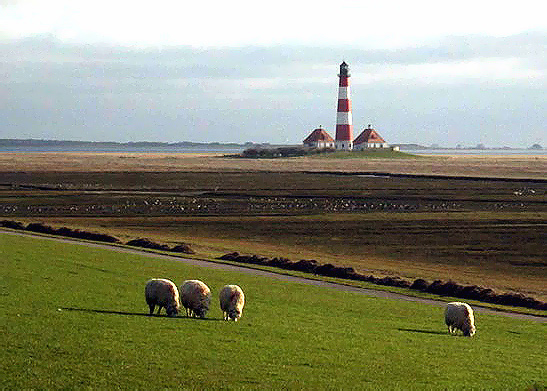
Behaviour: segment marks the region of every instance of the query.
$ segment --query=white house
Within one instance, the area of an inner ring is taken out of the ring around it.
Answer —
[[[383,138],[372,128],[370,123],[367,128],[354,140],[353,145],[354,150],[363,150],[373,148],[388,148],[389,146]]]
[[[303,141],[304,147],[311,148],[323,149],[328,148],[335,148],[335,140],[323,129],[320,127],[316,129]]]

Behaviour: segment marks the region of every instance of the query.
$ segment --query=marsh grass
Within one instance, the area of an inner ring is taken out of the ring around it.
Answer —
[[[399,151],[395,151],[389,148],[384,149],[373,149],[361,151],[340,151],[329,153],[318,154],[313,156],[314,158],[337,159],[427,159],[426,157],[418,155],[403,152]]]
[[[367,297],[359,294],[273,280],[263,277],[185,265],[180,263],[44,240],[0,234],[1,276],[0,308],[2,320],[0,389],[57,388],[133,389],[166,388],[211,389],[425,389],[525,389],[534,385],[544,385],[547,356],[541,342],[547,339],[546,325],[492,315],[476,314],[477,336],[470,338],[449,336],[442,321],[442,307]],[[213,290],[213,303],[206,320],[149,316],[142,292],[147,279],[159,276],[172,279],[178,284],[185,278],[200,278]],[[238,283],[245,290],[247,302],[241,322],[223,322],[216,296],[224,283]]]
[[[275,159],[237,159],[225,158],[220,154],[149,153],[94,153],[88,152],[66,153],[0,153],[0,173],[23,172],[82,172],[86,173],[99,172],[168,172],[181,171],[208,172],[212,170],[223,172],[237,170],[287,171],[294,172],[303,170],[320,171],[376,171],[400,173],[478,176],[500,176],[510,178],[546,178],[547,168],[547,157],[535,155],[478,156],[474,155],[442,156],[431,156],[409,159],[385,159],[380,162],[376,159],[345,159],[308,157]]]

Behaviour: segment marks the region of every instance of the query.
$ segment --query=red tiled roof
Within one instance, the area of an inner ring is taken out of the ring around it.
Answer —
[[[311,143],[319,141],[332,142],[334,142],[334,140],[324,129],[320,128],[313,130],[313,132],[302,142],[305,143]]]
[[[369,127],[369,128],[365,129],[354,141],[354,144],[369,143],[385,143],[385,140],[373,129]]]

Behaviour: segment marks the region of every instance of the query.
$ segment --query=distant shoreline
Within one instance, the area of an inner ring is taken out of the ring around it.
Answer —
[[[102,142],[58,140],[19,139],[0,139],[0,152],[114,152],[169,153],[201,153],[214,152],[237,153],[249,148],[260,148],[295,147],[296,145],[283,145],[263,143],[253,143],[249,142],[242,144],[213,142],[209,143],[193,142],[186,141],[173,143],[161,142]],[[423,155],[530,155],[547,155],[547,149],[515,148],[502,147],[498,148],[461,148],[439,147],[429,147],[416,144],[393,144],[399,146],[400,150],[405,152]]]
[[[200,143],[188,142],[172,143],[150,142],[129,142],[125,143],[113,142],[100,142],[53,140],[34,140],[0,139],[0,152],[209,152],[213,151],[224,152],[237,152],[242,151],[246,148],[251,148],[252,144],[246,145],[231,143]]]

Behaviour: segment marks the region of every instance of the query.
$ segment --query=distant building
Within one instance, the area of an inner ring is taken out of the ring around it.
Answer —
[[[353,141],[353,148],[356,150],[362,150],[374,148],[388,148],[389,146],[383,138],[372,128],[370,123],[367,128]]]
[[[335,148],[335,140],[323,129],[320,127],[316,129],[303,141],[304,147],[309,148],[323,149],[328,148]]]
[[[350,76],[348,64],[344,61],[340,65],[338,88],[337,115],[336,120],[336,133],[334,139],[324,130],[320,127],[316,129],[303,141],[304,147],[309,148],[323,149],[328,148],[345,151],[387,148],[389,147],[385,140],[369,125],[357,138],[353,139],[353,130],[352,105],[350,95]],[[392,150],[399,150],[397,146]]]
[[[350,82],[349,80],[350,76],[348,64],[343,61],[340,66],[338,96],[337,107],[336,136],[335,145],[336,149],[341,150],[351,151],[353,148],[352,142],[353,136],[352,111],[350,93]]]

